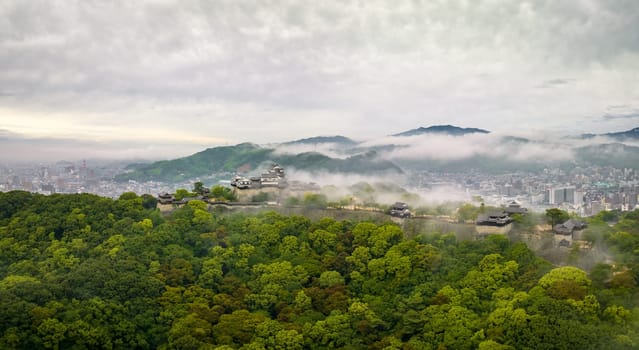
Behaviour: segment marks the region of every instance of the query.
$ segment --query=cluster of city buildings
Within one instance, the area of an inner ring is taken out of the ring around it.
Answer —
[[[488,205],[503,206],[514,200],[534,211],[543,211],[549,208],[558,208],[584,217],[595,215],[604,210],[614,210],[629,211],[639,208],[639,171],[635,169],[592,166],[593,167],[575,167],[569,170],[559,169],[546,169],[541,172],[521,172],[497,175],[475,172],[445,173],[429,172],[417,174],[414,178],[418,180],[415,186],[427,190],[442,187],[452,196],[469,198],[478,197]]]
[[[73,162],[62,161],[48,164],[34,163],[0,165],[0,191],[5,192],[16,190],[22,190],[41,194],[66,193],[91,193],[106,197],[117,198],[124,192],[134,192],[138,194],[154,194],[175,190],[175,188],[188,188],[192,187],[192,182],[181,184],[169,184],[155,181],[143,182],[130,181],[124,182],[118,182],[114,181],[115,176],[123,172],[126,164],[114,162],[105,162],[85,161]]]
[[[540,172],[520,172],[496,175],[472,171],[453,173],[421,172],[410,174],[408,183],[402,184],[410,191],[414,190],[427,197],[438,192],[440,197],[424,199],[436,201],[470,201],[479,196],[486,205],[505,206],[514,200],[533,211],[541,211],[555,207],[583,216],[595,215],[602,210],[614,210],[629,211],[639,207],[639,169],[592,166],[567,169],[546,169]],[[114,181],[115,175],[124,172],[125,163],[102,163],[81,161],[76,163],[60,162],[49,164],[14,164],[0,166],[0,191],[23,190],[45,194],[58,193],[93,193],[107,197],[116,198],[125,192],[146,193],[155,195],[166,192],[170,193],[179,188],[191,189],[194,179],[184,183],[140,182],[133,181],[123,182]],[[297,188],[301,186],[295,182],[287,182],[283,169],[277,164],[263,174],[253,177],[235,177],[225,183],[241,189],[251,189],[267,187],[286,188]],[[233,174],[219,174],[219,179],[229,179]],[[317,191],[317,184],[303,184],[305,189],[312,185]]]

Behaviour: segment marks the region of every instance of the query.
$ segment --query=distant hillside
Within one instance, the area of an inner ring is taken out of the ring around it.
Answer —
[[[631,139],[639,140],[639,127],[633,129],[625,131],[604,134],[604,136],[607,136],[618,140]]]
[[[117,176],[115,180],[122,181],[134,180],[139,181],[151,181],[178,182],[222,172],[244,172],[255,169],[264,162],[271,161],[279,163],[285,167],[290,167],[301,170],[316,171],[325,171],[351,173],[403,173],[402,169],[392,162],[378,159],[376,152],[355,155],[345,159],[332,158],[316,152],[307,152],[293,155],[287,154],[276,154],[272,148],[263,148],[254,144],[245,143],[237,145],[211,148],[187,157],[171,160],[166,160],[148,164],[136,164],[129,167],[127,172]]]
[[[187,157],[171,160],[165,160],[143,165],[137,164],[133,167],[129,169],[133,171],[118,175],[115,180],[124,181],[129,180],[144,181],[148,181],[152,180],[157,181],[174,182],[186,180],[197,177],[209,175],[215,172],[234,172],[239,168],[247,165],[252,169],[269,158],[273,151],[272,149],[261,148],[257,145],[249,143],[244,143],[233,146],[226,146],[210,148]]]
[[[526,144],[531,142],[532,141],[526,138],[513,136],[505,136],[500,139],[504,142],[513,143],[517,144],[518,143],[523,144],[521,143]]]
[[[393,136],[412,136],[426,134],[443,134],[455,136],[460,136],[473,133],[489,133],[489,131],[481,129],[475,128],[463,128],[455,126],[449,125],[434,125],[436,126],[422,127],[418,128],[392,135]]]
[[[474,171],[480,171],[487,174],[499,174],[520,171],[529,171],[534,172],[542,170],[549,165],[547,163],[531,161],[521,161],[505,159],[500,157],[493,157],[485,155],[480,155],[461,159],[448,160],[426,159],[419,160],[411,159],[396,160],[396,163],[404,169],[419,171],[463,172]]]
[[[639,147],[625,145],[620,143],[613,143],[609,144],[602,144],[580,147],[575,150],[577,162],[585,164],[594,164],[602,166],[611,166],[620,168],[631,167],[637,167],[639,164]]]
[[[437,160],[427,156],[402,158],[401,149],[409,150],[412,146],[398,142],[394,145],[392,137],[387,139],[388,144],[367,145],[343,136],[320,136],[288,142],[281,145],[303,145],[328,144],[337,145],[335,150],[344,157],[335,158],[318,152],[276,152],[275,148],[265,147],[250,143],[211,148],[184,158],[161,161],[149,164],[132,164],[127,167],[126,172],[117,176],[117,180],[177,182],[224,173],[244,173],[255,172],[263,162],[277,162],[285,167],[315,172],[320,171],[339,173],[376,174],[403,173],[403,169],[419,171],[427,170],[452,172],[473,169],[488,173],[500,173],[516,171],[538,171],[550,166],[570,167],[576,164],[623,167],[636,167],[639,162],[639,148],[618,143],[592,145],[572,149],[575,158],[559,162],[552,161],[553,157],[530,160],[517,160],[481,153],[462,159]],[[440,125],[406,131],[393,136],[407,136],[425,134],[432,134],[462,136],[467,134],[480,133],[485,134],[489,131],[473,128],[464,128],[448,125]],[[500,147],[514,150],[518,150],[527,145],[534,145],[536,141],[518,137],[507,136],[500,138]],[[638,137],[639,127],[625,132],[606,134],[625,139]]]
[[[581,138],[585,139],[589,139],[593,138],[597,136],[602,136],[611,138],[620,141],[629,140],[627,139],[635,140],[639,140],[639,127],[628,130],[602,134],[595,134],[591,133],[581,134]]]
[[[349,138],[344,136],[337,135],[335,136],[320,136],[302,139],[283,143],[283,145],[291,145],[302,144],[306,145],[311,144],[337,144],[345,146],[353,146],[357,144],[357,142]]]
[[[373,151],[352,156],[345,159],[340,159],[332,158],[316,152],[307,152],[294,155],[278,155],[273,159],[285,167],[292,167],[299,170],[316,171],[323,171],[366,174],[377,173],[390,173],[399,174],[404,173],[402,169],[391,161],[378,159],[377,153]]]

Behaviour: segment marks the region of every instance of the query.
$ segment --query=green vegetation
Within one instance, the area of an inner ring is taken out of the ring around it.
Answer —
[[[134,180],[139,181],[154,181],[177,182],[211,175],[212,173],[235,172],[242,166],[252,170],[258,168],[262,163],[274,161],[286,167],[293,167],[300,170],[315,171],[380,173],[391,172],[397,174],[403,171],[392,162],[379,159],[374,151],[358,154],[345,159],[331,158],[319,153],[313,152],[300,153],[295,155],[274,153],[274,149],[260,147],[254,144],[244,143],[233,146],[226,146],[211,148],[187,157],[171,160],[165,160],[147,164],[132,164],[127,168],[128,172],[118,175],[115,180],[122,181]]]
[[[212,187],[210,191],[209,198],[213,200],[226,201],[233,201],[237,200],[236,196],[234,192],[231,188],[219,185],[217,185]]]
[[[267,192],[260,192],[252,196],[251,197],[251,202],[265,202],[270,200],[272,195]]]
[[[202,182],[195,182],[192,191],[182,188],[177,189],[173,195],[174,195],[175,200],[180,201],[186,198],[206,198],[211,201],[235,201],[237,198],[234,192],[231,188],[220,185],[215,185],[209,189],[205,187]],[[152,207],[146,207],[149,208],[155,208],[155,202]],[[148,196],[154,198],[150,195],[143,195],[143,197]],[[135,197],[135,192],[131,194]]]
[[[565,211],[557,208],[553,208],[545,210],[545,215],[547,219],[549,224],[553,227],[558,224],[564,223],[566,221],[570,218],[569,214]]]
[[[182,181],[198,177],[209,175],[214,172],[234,171],[238,168],[244,165],[249,165],[252,170],[265,160],[268,160],[273,150],[260,147],[256,145],[248,143],[244,143],[233,146],[226,146],[211,148],[187,157],[171,160],[165,160],[148,164],[137,164],[129,166],[130,172],[118,175],[115,180],[125,181],[129,180],[144,181],[154,180],[171,182],[174,181]]]
[[[337,172],[367,174],[374,173],[403,173],[403,169],[434,170],[444,172],[464,172],[472,168],[488,174],[500,174],[512,171],[541,171],[548,166],[548,161],[533,161],[506,159],[501,156],[479,155],[468,158],[452,160],[422,159],[405,159],[400,157],[391,161],[379,159],[377,152],[387,152],[403,147],[396,145],[385,145],[369,147],[359,147],[351,140],[341,137],[320,137],[288,143],[289,144],[307,144],[333,142],[339,144],[346,153],[354,155],[345,159],[332,158],[317,152],[307,152],[296,154],[278,154],[273,148],[266,148],[250,143],[210,148],[192,155],[177,159],[160,161],[149,164],[132,164],[127,167],[127,172],[116,176],[117,180],[180,182],[196,178],[235,172],[242,168],[254,170],[263,163],[275,161],[286,167],[292,167],[300,170]],[[639,147],[618,143],[583,146],[574,149],[575,157],[574,162],[556,162],[556,166],[567,169],[573,168],[576,164],[585,165],[613,166],[617,168],[624,168],[631,164],[639,164]],[[529,140],[513,137],[504,137],[503,144],[514,151],[529,143]]]
[[[639,211],[622,215],[618,223],[600,236],[620,256],[616,265],[599,264],[590,274],[573,266],[555,267],[537,257],[522,243],[512,244],[504,236],[492,236],[480,241],[458,241],[454,235],[433,233],[406,239],[401,229],[393,223],[338,221],[328,218],[312,221],[302,216],[284,216],[272,211],[253,215],[211,213],[203,201],[194,200],[165,217],[149,205],[149,198],[126,192],[117,201],[88,194],[46,196],[21,192],[0,193],[0,349],[445,349],[635,349],[639,347],[639,263]],[[326,201],[320,194],[303,198],[308,205]]]

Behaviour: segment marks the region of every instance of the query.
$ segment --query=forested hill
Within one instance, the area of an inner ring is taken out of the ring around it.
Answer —
[[[584,164],[597,164],[603,166],[611,166],[620,168],[635,167],[639,164],[639,147],[617,143],[612,143],[610,144],[603,144],[591,145],[577,148],[575,152],[577,163]]]
[[[321,136],[306,138],[288,142],[283,143],[283,145],[293,145],[308,144],[312,145],[323,144],[333,144],[338,145],[344,147],[354,147],[357,143],[357,142],[347,137],[339,135],[334,136]]]
[[[476,133],[487,134],[491,132],[483,129],[473,128],[464,128],[451,125],[434,125],[427,127],[421,127],[392,135],[393,136],[413,136],[427,134],[441,134],[455,136],[459,136]]]
[[[300,170],[354,173],[392,173],[396,174],[402,173],[402,169],[390,161],[379,159],[374,151],[358,154],[345,159],[332,158],[316,152],[308,152],[296,154],[284,154],[276,153],[274,149],[261,147],[250,143],[237,144],[239,145],[217,147],[208,149],[190,156],[173,160],[166,160],[148,164],[138,164],[129,166],[128,171],[117,176],[115,180],[124,181],[130,180],[143,181],[164,181],[168,182],[181,181],[222,172],[237,172],[240,168],[254,170],[264,162],[277,162],[284,166]]]
[[[602,237],[619,256],[616,266],[600,264],[590,274],[573,267],[554,267],[537,257],[522,243],[512,244],[503,236],[492,236],[480,241],[457,241],[453,235],[425,233],[409,240],[393,222],[336,221],[328,217],[314,222],[302,216],[283,216],[273,211],[254,215],[210,212],[204,202],[194,201],[164,217],[157,211],[153,197],[125,193],[118,201],[87,194],[46,196],[21,192],[0,193],[0,349],[439,349],[637,349],[639,345],[639,294],[636,286],[639,269],[639,212],[628,213],[613,227]]]

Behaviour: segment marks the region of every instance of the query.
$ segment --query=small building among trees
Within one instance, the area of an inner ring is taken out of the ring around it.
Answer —
[[[588,226],[586,222],[574,219],[570,219],[562,223],[553,226],[553,230],[555,233],[555,240],[558,246],[569,247],[571,246],[574,238],[575,231],[582,230]]]
[[[170,194],[165,192],[158,195],[158,203],[161,204],[172,204],[175,200],[175,199],[174,195]]]
[[[505,211],[497,211],[484,214],[479,214],[476,221],[476,225],[481,226],[505,226],[509,224],[513,221],[509,214]]]
[[[407,204],[402,202],[395,202],[391,207],[390,211],[390,215],[394,217],[405,218],[410,217],[411,213],[409,209]]]
[[[587,227],[587,223],[586,222],[574,219],[569,219],[563,223],[555,225],[552,230],[557,234],[568,235],[572,235],[575,230],[581,230]]]
[[[527,208],[521,207],[521,205],[517,202],[513,200],[513,201],[508,202],[508,204],[504,209],[504,213],[505,211],[508,215],[519,214],[527,214],[528,212]]]

